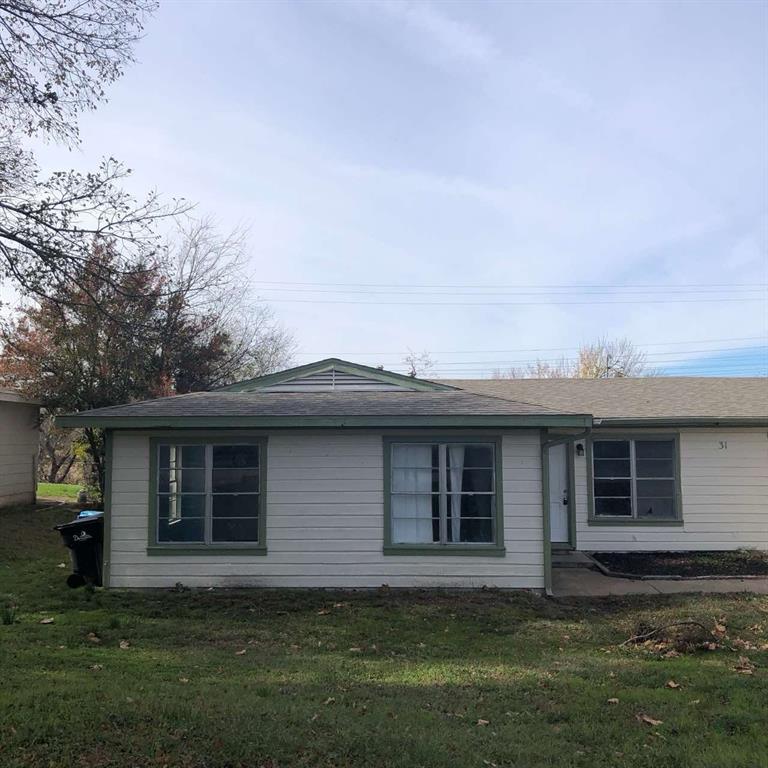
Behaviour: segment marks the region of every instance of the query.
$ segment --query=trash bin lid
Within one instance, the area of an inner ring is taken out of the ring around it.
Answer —
[[[77,517],[78,519],[96,517],[104,515],[103,511],[97,510],[82,510]]]

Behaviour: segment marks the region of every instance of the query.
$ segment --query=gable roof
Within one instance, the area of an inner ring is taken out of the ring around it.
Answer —
[[[214,427],[418,427],[589,426],[592,417],[585,414],[565,413],[543,406],[457,390],[414,391],[274,392],[267,391],[243,392],[217,390],[210,392],[201,392],[97,409],[58,418],[57,424],[68,427],[95,426],[110,428]]]
[[[474,393],[535,403],[559,410],[593,414],[593,418],[616,424],[642,422],[680,424],[690,423],[737,424],[768,424],[768,377],[642,377],[603,379],[450,379],[441,382]]]
[[[385,385],[387,390],[434,391],[442,391],[454,389],[448,384],[421,379],[347,361],[337,358],[327,358],[319,361],[236,383],[221,388],[216,391],[251,392],[279,386],[286,392],[288,383],[298,384],[312,380],[326,382],[324,389],[334,389],[334,374],[345,374],[344,379],[347,384],[346,389],[366,388],[364,383],[380,385],[378,390],[383,390]],[[331,373],[330,377],[321,378],[318,374]]]

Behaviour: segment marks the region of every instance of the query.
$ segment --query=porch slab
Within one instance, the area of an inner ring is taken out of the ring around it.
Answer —
[[[552,573],[553,579],[553,592],[556,597],[598,597],[639,594],[710,593],[749,592],[760,594],[768,594],[768,578],[738,579],[727,579],[647,580],[620,578],[607,576],[598,571],[584,568],[555,568]]]

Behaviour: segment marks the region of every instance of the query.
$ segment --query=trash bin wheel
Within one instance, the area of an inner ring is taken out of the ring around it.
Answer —
[[[67,578],[66,582],[68,587],[73,588],[78,588],[85,585],[86,581],[85,577],[78,573],[71,573]]]

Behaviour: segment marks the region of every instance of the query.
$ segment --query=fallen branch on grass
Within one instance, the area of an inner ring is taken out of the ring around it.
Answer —
[[[668,629],[687,626],[695,626],[706,632],[710,631],[704,625],[696,621],[685,621],[683,622],[677,622],[662,626],[641,634],[635,635],[622,642],[619,647],[640,642],[650,639],[655,636]]]

